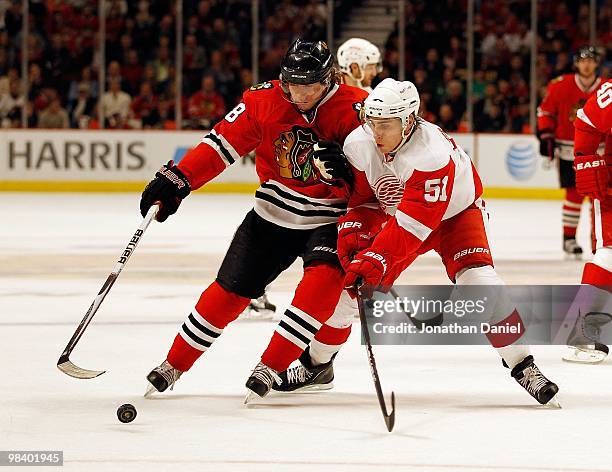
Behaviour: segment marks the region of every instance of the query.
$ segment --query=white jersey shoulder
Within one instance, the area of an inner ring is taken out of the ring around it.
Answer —
[[[359,126],[349,134],[345,140],[343,150],[349,161],[356,169],[365,172],[371,164],[373,159],[378,157],[379,153],[374,139],[371,133],[363,126]]]
[[[445,167],[448,163],[455,151],[452,144],[439,127],[424,120],[420,120],[411,137],[399,151],[394,160],[395,166],[402,175],[409,173],[410,175],[415,170],[426,172],[430,172],[438,170]]]

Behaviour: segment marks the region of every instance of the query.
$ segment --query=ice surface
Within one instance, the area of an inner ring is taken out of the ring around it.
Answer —
[[[515,384],[493,350],[485,346],[461,347],[374,347],[385,393],[397,393],[395,432],[387,434],[379,409],[357,328],[337,359],[335,389],[326,393],[268,397],[251,407],[243,406],[244,383],[274,329],[274,322],[239,321],[229,326],[214,347],[178,382],[174,391],[152,400],[143,400],[146,373],[163,359],[177,329],[203,289],[212,281],[235,227],[253,203],[249,196],[192,195],[168,222],[151,226],[71,358],[84,368],[109,370],[106,374],[94,380],[76,380],[63,375],[54,367],[59,355],[139,222],[137,194],[15,194],[5,193],[0,202],[0,351],[3,360],[0,396],[0,450],[64,450],[65,470],[87,471],[108,470],[254,471],[339,470],[513,471],[518,470],[612,470],[608,425],[612,422],[612,365],[580,366],[561,362],[562,347],[533,348],[541,370],[560,385],[561,411],[542,408]],[[578,283],[582,263],[562,260],[560,228],[560,202],[490,200],[492,246],[498,270],[508,283]],[[402,283],[449,283],[435,254],[427,254],[402,276]],[[272,285],[269,297],[283,311],[300,276],[301,265],[295,264]],[[117,422],[116,408],[123,403],[133,403],[139,411],[135,422],[125,425]],[[579,241],[588,249],[587,218],[582,219]]]

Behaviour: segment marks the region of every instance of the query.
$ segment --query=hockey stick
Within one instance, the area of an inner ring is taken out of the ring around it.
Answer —
[[[364,298],[361,289],[362,283],[358,281],[357,286],[359,287],[357,296],[359,316],[364,340],[365,344],[372,377],[386,426],[389,432],[391,432],[394,426],[395,420],[395,396],[393,390],[391,393],[391,412],[388,413],[385,401],[372,347],[365,313]]]
[[[59,370],[66,374],[75,378],[84,379],[90,379],[101,375],[107,371],[97,371],[84,369],[75,365],[69,358],[70,355],[105,298],[114,284],[123,268],[129,259],[144,233],[147,228],[157,213],[159,206],[155,205],[150,208],[140,225],[121,254],[111,273],[107,278],[99,292],[62,353],[57,363]]]
[[[426,320],[421,320],[413,317],[411,313],[404,311],[406,315],[418,330],[422,330],[423,326],[441,326],[444,320],[443,313],[440,313],[434,317]],[[389,290],[389,293],[396,299],[400,298],[396,290],[392,286]]]

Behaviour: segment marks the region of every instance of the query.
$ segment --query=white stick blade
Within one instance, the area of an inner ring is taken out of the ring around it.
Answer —
[[[79,367],[74,364],[69,360],[57,364],[58,369],[64,373],[72,377],[80,379],[91,379],[99,376],[105,373],[107,371],[97,371],[84,369]]]

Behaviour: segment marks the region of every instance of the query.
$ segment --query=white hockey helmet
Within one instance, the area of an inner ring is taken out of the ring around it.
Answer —
[[[351,38],[343,43],[338,49],[337,54],[337,59],[340,71],[349,75],[354,79],[358,81],[362,80],[365,68],[369,64],[377,64],[377,73],[382,70],[381,54],[378,48],[370,42],[361,38]],[[349,66],[355,62],[360,68],[360,77],[354,77]]]
[[[411,114],[417,114],[420,107],[420,98],[415,85],[409,81],[400,81],[390,78],[386,78],[376,86],[371,94],[365,99],[364,106],[364,114],[366,118],[400,118],[402,122],[402,128],[405,128]]]

